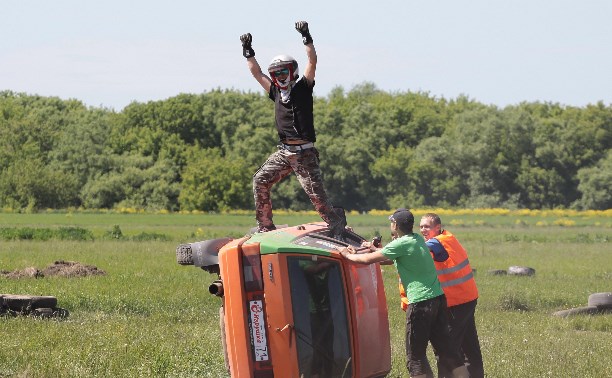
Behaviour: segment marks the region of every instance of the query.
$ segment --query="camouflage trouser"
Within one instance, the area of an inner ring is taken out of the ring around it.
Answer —
[[[345,220],[335,212],[325,190],[319,164],[319,155],[317,149],[313,148],[299,152],[291,152],[281,148],[279,150],[271,154],[266,161],[253,176],[253,190],[255,202],[257,223],[260,228],[267,228],[273,225],[272,205],[270,195],[271,187],[292,172],[296,174],[301,185],[309,197],[316,210],[332,230],[343,229]]]

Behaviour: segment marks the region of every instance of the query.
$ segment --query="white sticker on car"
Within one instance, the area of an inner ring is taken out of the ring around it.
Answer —
[[[265,361],[269,360],[269,355],[267,347],[267,342],[263,309],[263,305],[261,300],[253,300],[249,302],[249,309],[251,321],[251,328],[255,361]]]

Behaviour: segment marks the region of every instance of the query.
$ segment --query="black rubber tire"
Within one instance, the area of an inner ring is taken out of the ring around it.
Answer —
[[[222,346],[223,351],[224,363],[225,367],[229,374],[230,371],[229,360],[229,359],[227,351],[227,347],[225,327],[224,308],[222,305],[219,310],[219,316],[220,330]]]
[[[52,296],[41,296],[19,295],[6,295],[3,299],[5,306],[14,311],[27,311],[32,310],[38,308],[52,308],[56,307],[57,303],[57,298]]]
[[[600,293],[596,293],[592,294],[588,297],[588,306],[593,306],[599,308],[608,309],[612,309],[612,292],[604,292]]]
[[[5,307],[11,310],[20,312],[29,309],[31,304],[31,296],[23,295],[6,295],[3,299]]]
[[[37,308],[33,310],[30,314],[35,317],[46,318],[51,318],[53,315],[54,310],[51,308],[44,308],[40,307],[42,308]]]
[[[69,311],[65,309],[61,308],[55,308],[54,307],[52,316],[55,318],[64,319],[68,317],[69,315]]]
[[[493,269],[495,270],[488,270],[487,273],[489,275],[507,275],[507,271],[505,270],[497,269]]]
[[[31,307],[32,309],[43,308],[55,308],[57,305],[57,298],[53,296],[31,296]]]
[[[586,307],[582,307],[565,310],[558,311],[552,314],[555,316],[562,317],[566,317],[578,315],[596,315],[608,313],[612,313],[609,309],[603,309],[592,306],[588,306]]]
[[[6,294],[0,294],[0,314],[4,314],[8,308],[4,306],[4,296],[8,295]]]
[[[508,274],[510,275],[527,276],[531,276],[535,275],[535,269],[529,267],[517,266],[510,266],[508,269]]]

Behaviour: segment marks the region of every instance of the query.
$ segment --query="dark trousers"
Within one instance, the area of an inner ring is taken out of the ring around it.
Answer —
[[[440,364],[445,365],[447,370],[452,370],[464,364],[458,349],[450,344],[450,338],[445,295],[442,295],[422,302],[410,303],[406,312],[406,341],[407,367],[411,376],[426,374],[427,377],[434,377],[426,355],[426,351],[429,341],[439,355]]]
[[[334,330],[331,312],[330,310],[316,313],[311,313],[311,327],[313,347],[313,354],[311,368],[311,375],[323,377],[331,377],[333,373],[334,357],[333,346],[334,334]]]
[[[463,354],[467,368],[471,378],[484,378],[483,362],[475,321],[475,311],[477,300],[473,300],[464,304],[448,307],[448,311],[450,338],[451,342],[453,348],[460,348]],[[442,364],[441,364],[436,353],[438,372],[438,378],[452,378],[452,373]]]

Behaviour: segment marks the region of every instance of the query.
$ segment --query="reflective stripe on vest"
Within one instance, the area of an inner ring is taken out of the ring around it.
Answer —
[[[460,270],[466,266],[469,265],[469,261],[470,260],[466,259],[454,267],[453,267],[442,269],[437,269],[436,271],[438,275],[441,275],[453,273]]]
[[[467,281],[473,278],[473,272],[470,272],[469,274],[460,278],[455,279],[444,282],[441,282],[441,287],[444,288],[446,287],[458,285]]]

